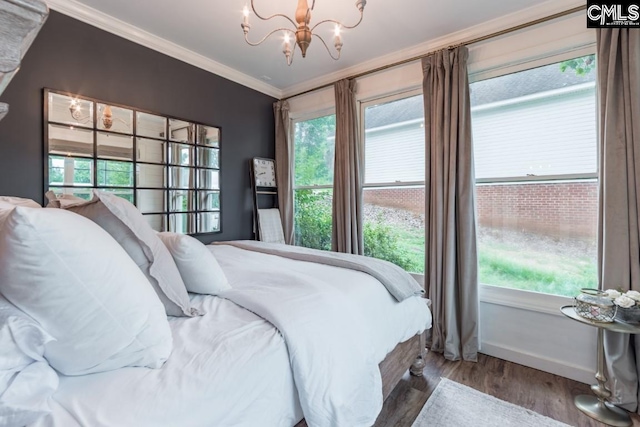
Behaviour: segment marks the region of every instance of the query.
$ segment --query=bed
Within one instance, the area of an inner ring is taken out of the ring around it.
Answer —
[[[192,294],[192,303],[207,314],[197,318],[172,318],[170,323],[174,341],[174,351],[161,369],[130,368],[78,377],[60,377],[59,389],[53,396],[53,413],[34,426],[184,426],[294,426],[304,418],[290,364],[286,344],[280,332],[272,325],[257,315],[224,298]],[[425,299],[417,297],[397,303],[376,280],[364,273],[252,252],[226,245],[208,246],[218,260],[234,289],[268,286],[277,280],[278,272],[284,270],[301,277],[325,277],[324,283],[330,294],[341,294],[356,304],[369,324],[375,353],[374,357],[382,372],[384,398],[388,395],[402,375],[421,354],[421,333],[430,326],[431,318]],[[312,304],[308,309],[325,310],[323,306]]]

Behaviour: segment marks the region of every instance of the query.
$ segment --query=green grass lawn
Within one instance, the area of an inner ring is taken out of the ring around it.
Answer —
[[[592,288],[597,287],[597,273],[596,264],[591,257],[558,253],[562,250],[532,249],[533,244],[521,245],[501,242],[494,239],[485,239],[480,241],[478,246],[479,282],[483,284],[567,296],[574,296],[579,294],[581,288],[588,287]],[[394,227],[398,240],[398,248],[403,258],[407,259],[409,264],[419,266],[418,273],[424,272],[424,252],[425,236],[421,230]]]
[[[499,245],[487,243],[479,245],[479,282],[485,284],[566,296],[575,296],[579,294],[581,288],[592,288],[597,287],[597,271],[595,262],[587,257],[581,257],[566,256],[545,252],[519,248],[506,248]]]
[[[425,236],[423,231],[419,230],[413,230],[402,228],[397,228],[398,245],[403,257],[409,260],[410,264],[417,266],[416,271],[411,271],[414,273],[424,273],[425,257]]]

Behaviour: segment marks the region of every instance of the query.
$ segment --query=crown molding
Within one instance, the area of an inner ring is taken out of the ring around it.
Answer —
[[[111,33],[156,51],[207,71],[247,87],[278,99],[282,98],[283,94],[281,90],[260,80],[242,73],[234,69],[151,33],[74,0],[46,0],[49,7],[54,10]]]
[[[186,48],[74,0],[46,0],[49,7],[54,10],[111,33],[156,51],[278,99],[293,97],[301,93],[330,84],[341,79],[364,73],[391,64],[426,54],[432,51],[503,30],[552,15],[584,4],[583,0],[551,0],[483,23],[475,26],[412,46],[350,67],[287,87],[282,90]]]
[[[348,68],[297,84],[282,89],[282,98],[288,98],[327,85],[342,79],[361,74],[392,64],[407,60],[440,49],[459,44],[465,41],[488,35],[556,14],[585,4],[583,0],[549,0],[539,4],[465,29],[400,50],[390,54],[384,55]]]

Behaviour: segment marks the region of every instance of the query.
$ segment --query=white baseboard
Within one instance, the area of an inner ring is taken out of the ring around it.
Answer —
[[[487,355],[505,360],[557,375],[587,384],[595,383],[595,366],[592,368],[569,364],[563,361],[535,354],[529,353],[510,347],[495,343],[482,341],[480,352]]]

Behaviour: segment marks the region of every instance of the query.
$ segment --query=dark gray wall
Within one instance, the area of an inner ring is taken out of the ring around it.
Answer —
[[[275,99],[66,16],[52,11],[48,20],[23,60],[21,70],[17,73],[0,99],[10,105],[9,114],[0,123],[0,195],[11,195],[30,198],[43,202],[43,176],[44,162],[43,143],[43,87],[56,89],[222,127],[221,158],[222,233],[201,237],[203,241],[252,238],[252,206],[248,173],[249,159],[255,156],[274,158],[274,124],[272,106]]]

